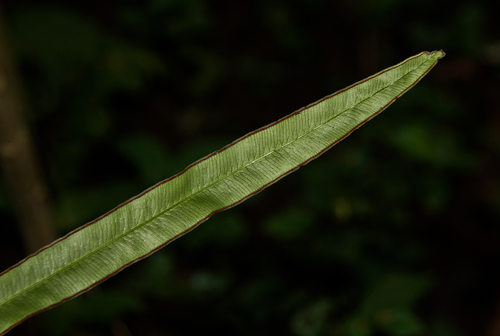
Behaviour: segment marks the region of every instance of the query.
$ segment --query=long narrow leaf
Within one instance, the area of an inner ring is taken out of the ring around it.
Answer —
[[[149,255],[197,226],[215,213],[235,206],[318,156],[346,137],[356,129],[382,111],[419,81],[445,54],[441,51],[421,53],[305,107],[267,126],[248,134],[225,147],[194,163],[178,174],[156,185],[97,219],[75,230],[0,274],[0,334],[4,333],[30,316],[55,306],[88,290],[133,263]]]

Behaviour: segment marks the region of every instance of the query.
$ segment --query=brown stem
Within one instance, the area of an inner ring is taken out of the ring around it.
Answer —
[[[25,119],[26,107],[22,97],[20,83],[3,24],[3,14],[0,7],[0,163],[9,195],[13,204],[27,251],[31,253],[54,240],[56,236],[52,225],[47,188],[40,172],[29,128]]]
[[[500,301],[492,320],[491,321],[486,331],[485,336],[500,336]]]

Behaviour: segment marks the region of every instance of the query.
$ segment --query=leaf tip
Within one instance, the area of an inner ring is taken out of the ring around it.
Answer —
[[[431,55],[438,54],[438,60],[439,60],[445,57],[446,55],[446,53],[441,49],[441,50],[432,51],[432,52],[425,51],[422,53],[428,54],[426,55]]]

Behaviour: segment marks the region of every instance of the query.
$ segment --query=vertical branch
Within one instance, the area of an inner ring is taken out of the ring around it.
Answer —
[[[500,336],[500,304],[498,304],[497,308],[492,320],[489,324],[488,328],[486,330],[485,336]]]
[[[17,73],[4,27],[2,11],[0,7],[0,163],[9,195],[13,204],[27,251],[31,253],[54,240],[56,235],[52,226],[47,188],[43,180],[35,154],[33,143],[25,117],[26,108],[22,96],[19,77]]]

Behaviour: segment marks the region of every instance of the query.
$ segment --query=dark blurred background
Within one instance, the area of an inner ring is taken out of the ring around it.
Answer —
[[[424,50],[443,49],[448,55],[417,85],[390,108],[321,157],[237,207],[216,215],[192,232],[80,297],[32,318],[12,330],[8,335],[165,335],[415,336],[499,336],[500,330],[500,46],[499,1],[458,0],[448,5],[436,0],[230,0],[60,1],[4,0],[2,19],[22,85],[23,103],[37,158],[37,167],[49,201],[51,231],[56,238],[93,219],[159,181],[176,173],[192,162],[251,131],[316,100]],[[10,267],[31,252],[4,180],[0,186],[0,271]]]

